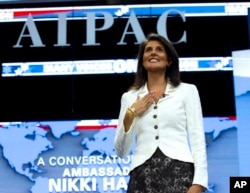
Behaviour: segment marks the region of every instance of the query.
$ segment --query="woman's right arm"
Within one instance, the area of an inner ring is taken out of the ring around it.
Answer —
[[[129,102],[127,94],[123,94],[121,100],[121,104],[117,127],[114,140],[114,147],[116,152],[119,157],[123,158],[127,156],[130,153],[133,141],[133,124],[134,116],[132,112],[127,109],[131,106],[130,102]]]
[[[115,142],[114,142],[117,155],[121,157],[125,157],[130,152],[133,141],[134,128],[135,120],[136,119],[144,114],[152,104],[153,102],[153,93],[149,93],[144,96],[141,98],[136,96],[132,96],[132,94],[130,93],[124,93],[121,99],[121,105],[118,122],[118,125],[115,137]]]

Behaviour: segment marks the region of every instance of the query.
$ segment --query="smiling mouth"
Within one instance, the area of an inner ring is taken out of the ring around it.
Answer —
[[[152,59],[150,59],[149,62],[154,62],[152,63],[157,62],[160,60],[154,58]]]

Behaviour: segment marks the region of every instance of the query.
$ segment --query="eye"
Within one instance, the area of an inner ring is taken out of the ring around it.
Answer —
[[[159,47],[156,48],[156,50],[160,52],[164,52],[165,51],[164,48],[159,46]]]
[[[144,52],[148,52],[152,50],[152,48],[150,47],[146,47],[144,51]]]

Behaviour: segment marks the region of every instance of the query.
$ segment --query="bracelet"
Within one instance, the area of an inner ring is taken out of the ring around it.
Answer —
[[[133,117],[136,117],[137,115],[136,109],[134,107],[130,107],[127,109],[132,115],[133,113]]]

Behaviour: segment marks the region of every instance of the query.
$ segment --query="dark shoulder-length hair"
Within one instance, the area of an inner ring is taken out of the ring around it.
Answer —
[[[143,86],[147,81],[148,77],[147,76],[147,70],[144,68],[143,63],[143,57],[145,48],[148,42],[154,40],[159,41],[164,47],[167,54],[168,58],[171,62],[171,64],[167,69],[165,75],[166,80],[169,82],[175,87],[179,85],[181,81],[180,82],[179,62],[179,57],[173,45],[169,42],[162,36],[158,34],[154,33],[150,33],[144,41],[139,45],[139,49],[137,57],[138,60],[137,65],[137,71],[135,75],[135,79],[133,84],[132,85],[129,89],[130,90],[136,90]]]

